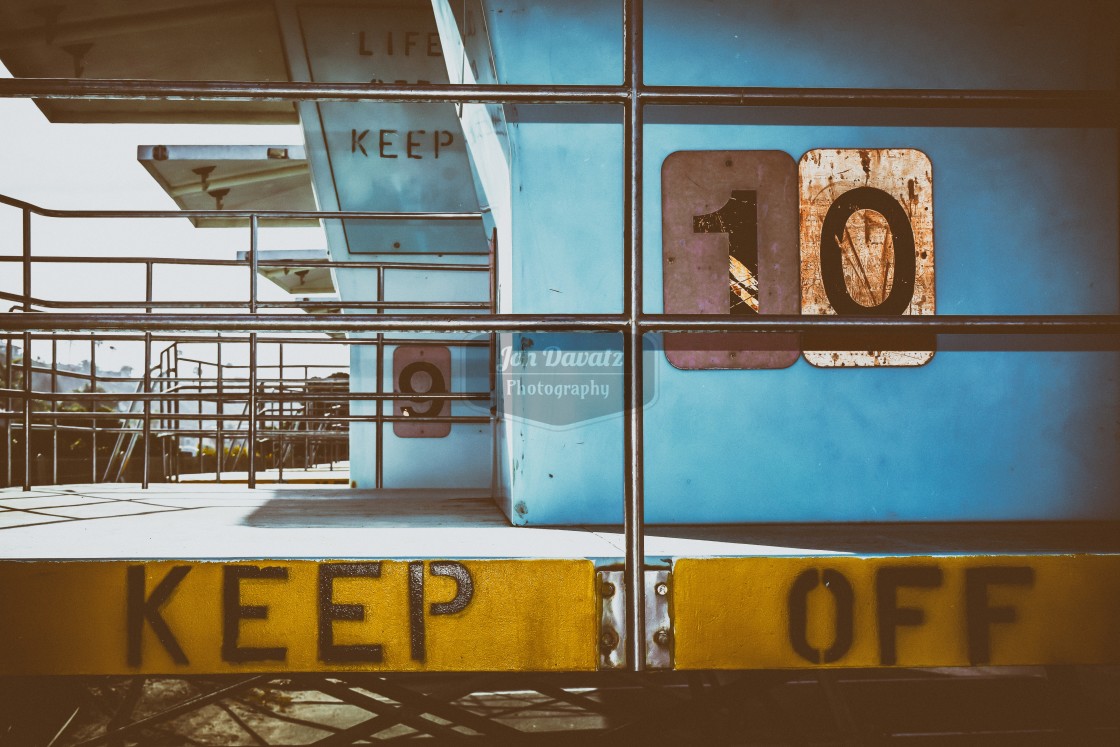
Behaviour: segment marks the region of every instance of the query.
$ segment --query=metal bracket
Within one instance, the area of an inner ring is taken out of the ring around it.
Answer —
[[[650,670],[667,670],[673,668],[673,631],[670,613],[671,585],[671,572],[667,570],[646,570],[644,574],[645,594],[645,669]]]
[[[597,643],[600,669],[626,669],[626,653],[625,638],[626,632],[624,571],[597,571],[596,578],[596,593],[599,605],[600,620]],[[645,590],[645,670],[667,670],[673,667],[673,637],[670,613],[671,585],[671,572],[667,570],[646,570],[644,574]]]
[[[624,642],[625,630],[625,610],[624,571],[599,571],[596,575],[596,593],[600,610],[600,620],[597,643],[600,669],[624,669],[626,665],[626,658]]]

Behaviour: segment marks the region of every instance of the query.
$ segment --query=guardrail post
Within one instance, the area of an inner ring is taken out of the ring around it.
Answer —
[[[224,465],[224,445],[223,428],[224,424],[222,418],[224,416],[225,404],[223,397],[223,376],[222,343],[220,338],[216,344],[216,373],[215,430],[216,434],[215,439],[216,462],[215,467],[215,479],[217,483],[221,483],[221,476]]]
[[[376,432],[375,441],[375,488],[379,489],[384,487],[383,472],[384,450],[384,401],[380,395],[384,394],[384,385],[383,378],[385,362],[385,335],[380,330],[377,334],[376,353],[376,386],[375,391],[378,396],[375,401],[376,414],[375,421]],[[376,270],[377,286],[377,294],[376,298],[379,304],[375,312],[380,315],[386,313],[383,304],[385,300],[385,279],[386,269],[379,266]]]
[[[51,429],[52,453],[51,463],[52,485],[59,485],[58,462],[59,458],[58,451],[58,433],[59,423],[57,418],[52,418]],[[58,393],[58,352],[57,337],[52,334],[51,341],[51,392],[53,396]],[[56,412],[58,408],[58,400],[52,396],[51,403],[51,413]]]
[[[23,490],[30,491],[31,480],[32,402],[31,395],[32,391],[31,348],[32,337],[29,332],[24,334],[23,365],[23,399],[24,411],[23,415],[24,465]],[[31,269],[31,210],[25,207],[22,212],[23,246],[22,268],[23,274],[23,312],[28,314],[31,310],[32,274]]]
[[[256,489],[256,461],[257,413],[257,333],[251,332],[249,338],[249,387],[247,408],[248,420],[248,434],[246,442],[248,448],[247,485],[249,489]],[[250,290],[249,309],[252,314],[258,314],[257,301],[258,287],[257,283],[259,234],[259,217],[254,213],[250,218],[250,248],[249,253],[250,275]]]
[[[144,341],[145,349],[143,387],[144,400],[143,405],[142,489],[147,490],[150,486],[150,447],[151,425],[151,401],[149,397],[151,390],[151,372],[152,336],[151,332],[145,332]],[[145,300],[149,305],[153,299],[153,262],[145,262],[146,278]],[[152,306],[148,305],[145,309],[146,314],[152,314]]]
[[[278,408],[279,414],[278,426],[279,457],[277,465],[278,473],[278,483],[283,485],[284,479],[283,475],[285,456],[285,440],[284,436],[286,429],[284,418],[287,409],[284,397],[284,342],[279,342],[278,347],[278,384],[277,388],[280,399]]]
[[[98,468],[97,451],[97,438],[98,430],[97,426],[98,400],[94,399],[92,405],[94,416],[91,420],[91,483],[97,483]],[[95,393],[97,389],[97,368],[96,353],[97,343],[96,336],[91,332],[90,339],[90,391]]]
[[[624,443],[626,474],[624,516],[627,629],[627,651],[630,670],[644,670],[645,649],[644,550],[643,420],[643,381],[642,332],[639,324],[642,308],[642,135],[643,112],[641,96],[643,52],[642,0],[624,0],[623,36],[624,77],[629,94],[624,106],[624,214],[625,230],[624,275],[626,284],[624,292],[624,312],[629,320],[623,337],[625,402],[627,411],[624,420]]]
[[[12,416],[14,412],[14,399],[9,395],[6,399],[5,434],[6,454],[5,465],[6,473],[5,486],[10,488],[13,484],[13,468],[12,461],[14,456],[12,446],[13,431],[12,426]],[[6,367],[5,378],[5,387],[10,391],[13,387],[14,364],[13,355],[13,338],[9,335],[6,339],[6,352],[5,363]]]

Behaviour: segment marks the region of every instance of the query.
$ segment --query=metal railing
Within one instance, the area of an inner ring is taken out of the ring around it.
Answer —
[[[90,330],[140,329],[147,335],[168,330],[249,331],[252,336],[265,331],[432,332],[577,331],[623,333],[626,416],[624,420],[625,463],[624,526],[625,543],[626,653],[630,670],[644,669],[644,490],[641,338],[648,333],[690,331],[811,332],[825,341],[853,333],[892,332],[893,338],[928,342],[928,335],[1106,335],[1114,347],[1120,330],[1120,316],[1021,316],[843,317],[651,315],[643,313],[642,262],[643,188],[643,122],[646,108],[653,106],[724,106],[744,108],[790,108],[801,111],[830,109],[950,111],[958,124],[975,115],[980,125],[990,124],[992,113],[1026,119],[1044,112],[1051,126],[1099,125],[1116,126],[1118,97],[1116,90],[1074,91],[924,90],[671,87],[645,85],[643,75],[642,0],[622,0],[623,84],[600,86],[460,85],[411,86],[355,83],[331,83],[50,79],[0,80],[0,97],[67,99],[277,101],[366,101],[446,103],[546,103],[607,104],[621,106],[624,150],[624,199],[623,308],[620,314],[517,315],[430,314],[422,316],[382,314],[261,315],[255,303],[248,314],[19,314],[0,319],[4,329],[16,331],[49,330],[65,325]],[[184,211],[173,214],[180,217],[253,217],[248,211]],[[304,213],[303,217],[374,217],[347,213]],[[455,219],[451,214],[419,214],[413,217]],[[25,212],[25,231],[29,232],[29,214]],[[121,211],[119,217],[138,217]]]
[[[23,331],[23,388],[12,387],[13,366],[8,364],[8,383],[0,395],[9,398],[4,420],[8,438],[7,483],[11,484],[12,431],[23,431],[23,488],[31,488],[33,430],[49,430],[52,435],[51,478],[58,479],[58,432],[93,432],[92,475],[97,478],[96,432],[118,434],[118,448],[130,434],[124,455],[112,450],[110,460],[121,457],[120,475],[138,439],[142,444],[141,486],[149,488],[152,435],[175,438],[212,436],[200,423],[193,430],[181,426],[183,421],[199,421],[199,416],[164,408],[185,401],[211,402],[220,411],[204,419],[215,423],[216,479],[220,479],[226,439],[243,439],[249,487],[256,487],[258,427],[269,422],[310,424],[365,422],[375,423],[375,487],[383,487],[384,424],[398,423],[492,423],[493,416],[443,415],[399,417],[385,414],[382,402],[401,399],[399,393],[384,392],[382,377],[386,347],[410,341],[390,337],[380,330],[373,339],[329,340],[275,335],[259,338],[252,325],[236,324],[224,327],[206,322],[217,317],[208,313],[196,317],[196,331],[234,331],[234,336],[158,335],[179,326],[121,324],[127,314],[104,315],[100,310],[143,309],[139,316],[149,322],[157,317],[156,310],[242,309],[255,316],[265,309],[357,309],[383,314],[386,309],[411,311],[482,310],[493,312],[496,275],[493,251],[488,264],[449,264],[401,261],[259,260],[258,251],[260,221],[300,218],[384,220],[419,217],[437,220],[478,220],[482,213],[420,213],[285,211],[159,211],[53,210],[0,194],[0,204],[22,211],[23,250],[20,256],[0,256],[0,265],[20,264],[24,293],[0,292],[0,299],[18,303],[10,310],[44,319],[56,313],[42,309],[73,309],[59,314],[65,321],[41,329],[43,336]],[[161,257],[34,255],[32,247],[32,216],[66,219],[150,219],[211,217],[215,214],[249,219],[249,250],[243,259],[232,260]],[[349,393],[301,392],[283,377],[283,345],[320,343],[375,346],[377,361],[376,391]],[[38,264],[144,266],[144,300],[67,301],[38,298],[32,292],[32,267]],[[261,301],[258,297],[259,269],[319,266],[373,271],[376,290],[375,301],[323,300]],[[57,342],[64,339],[142,341],[145,349],[142,376],[115,380],[137,384],[136,393],[96,392],[96,342],[91,342],[91,374],[58,372]],[[162,301],[155,299],[154,277],[158,266],[196,266],[249,269],[247,299]],[[484,301],[392,301],[386,297],[386,276],[392,271],[489,272],[491,297]],[[181,343],[216,342],[216,377],[213,381],[183,380],[177,373],[177,345]],[[379,403],[372,415],[339,415],[317,418],[286,411],[296,400],[344,402],[370,400]],[[258,345],[275,343],[280,350],[279,380],[259,380]],[[112,401],[130,403],[128,412],[58,412],[58,402],[95,402]],[[425,393],[425,399],[491,401],[494,377],[488,392]],[[249,361],[243,367],[222,362],[222,345],[249,345]],[[33,364],[32,342],[49,337],[53,343],[50,369]],[[59,392],[58,375],[89,380],[89,392]],[[487,346],[494,361],[494,338],[483,340],[451,339],[438,341],[453,346]],[[32,386],[34,372],[53,371],[51,391],[35,391]],[[114,337],[72,334],[72,329],[108,329],[119,331]],[[222,371],[244,368],[248,375],[240,381],[223,380]],[[228,402],[244,402],[245,415],[226,415],[223,409]],[[160,364],[153,364],[153,344],[160,340],[173,343],[159,353]],[[96,424],[107,419],[138,422],[106,428]],[[33,401],[50,402],[50,413],[34,411]],[[13,399],[23,402],[22,416],[15,425]],[[226,420],[245,422],[241,430],[228,431]],[[0,328],[9,332],[20,324],[10,317]],[[298,331],[298,325],[279,324],[276,332]],[[261,409],[261,403],[280,403],[279,410]],[[8,362],[12,361],[12,336],[8,333]],[[107,328],[91,324],[92,318],[107,321]],[[338,434],[320,434],[315,440],[336,438]],[[309,319],[302,315],[285,315],[285,319]],[[152,422],[160,422],[159,432],[153,435]],[[58,421],[90,421],[89,426]],[[161,407],[158,413],[152,411],[153,401]],[[109,479],[109,463],[102,479]],[[119,330],[139,330],[130,335]]]

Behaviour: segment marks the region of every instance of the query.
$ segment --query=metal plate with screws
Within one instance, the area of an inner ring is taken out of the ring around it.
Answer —
[[[599,651],[599,669],[625,669],[625,648],[622,644],[622,639],[625,633],[625,609],[624,576],[623,571],[598,571],[596,583],[600,607],[600,621],[598,647]]]
[[[645,601],[645,668],[650,669],[671,669],[673,665],[673,642],[672,625],[670,616],[671,572],[667,570],[647,570],[644,575],[646,588]]]

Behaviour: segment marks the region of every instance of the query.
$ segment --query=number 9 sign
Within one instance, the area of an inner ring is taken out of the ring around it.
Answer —
[[[776,151],[682,151],[669,155],[662,168],[664,305],[667,314],[824,314],[888,316],[935,313],[931,162],[926,155],[914,149],[818,149],[806,153],[797,167],[787,153]],[[674,366],[684,369],[746,368],[783,368],[793,364],[800,351],[796,335],[734,333],[666,334],[665,353]],[[821,350],[824,343],[807,334],[803,340],[806,361],[818,367],[918,366],[932,359],[932,338],[928,350],[890,350],[891,336],[880,333],[843,338],[844,350]]]

